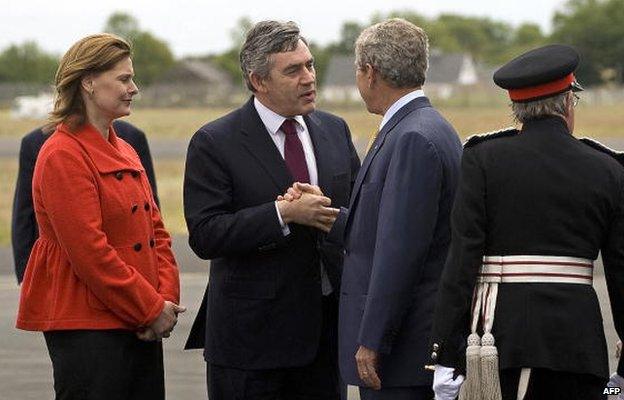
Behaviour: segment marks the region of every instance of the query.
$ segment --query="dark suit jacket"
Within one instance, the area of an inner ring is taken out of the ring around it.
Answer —
[[[428,385],[432,383],[432,374],[422,369],[429,359],[428,347],[436,292],[450,241],[449,217],[459,174],[461,143],[454,129],[431,105],[427,98],[422,97],[413,100],[401,108],[383,127],[364,161],[354,186],[345,232],[345,254],[340,302],[339,327],[339,348],[341,373],[346,383],[363,386],[356,371],[355,354],[360,345],[377,351],[380,355],[379,371],[382,387]]]
[[[316,230],[295,224],[290,224],[291,235],[283,236],[274,202],[294,182],[285,163],[255,109],[252,98],[242,107],[225,116],[202,127],[192,138],[188,150],[184,187],[184,203],[190,246],[200,258],[212,260],[207,291],[185,348],[204,348],[205,360],[219,365],[244,369],[260,369],[306,365],[311,361],[317,352],[321,323],[321,282],[319,264],[321,257],[336,292],[339,286],[341,256],[338,249],[327,244]],[[359,164],[346,122],[325,112],[316,111],[304,117],[312,140],[318,169],[319,185],[335,207],[346,206]]]
[[[37,156],[43,144],[51,136],[43,134],[42,129],[38,128],[24,136],[21,142],[19,154],[19,165],[14,197],[12,217],[12,229],[11,233],[15,270],[18,283],[21,283],[32,247],[38,236],[38,230],[33,207],[32,192],[32,178]],[[136,150],[150,182],[156,203],[158,204],[156,184],[152,160],[147,140],[143,132],[125,121],[114,121],[113,125],[116,133]]]
[[[467,143],[462,160],[461,178],[452,217],[452,243],[441,282],[432,339],[438,348],[436,362],[442,365],[465,369],[464,349],[470,326],[470,306],[477,275],[483,256],[528,255],[568,256],[595,260],[601,251],[615,327],[620,337],[624,336],[624,169],[615,159],[581,142],[571,135],[563,119],[554,116],[533,120],[524,124],[520,133],[505,137],[494,136],[477,144]],[[492,332],[498,349],[500,368],[530,367],[596,375],[606,378],[608,374],[608,356],[599,302],[592,285],[549,283],[514,283],[499,285]],[[624,369],[621,362],[617,370],[623,375]]]

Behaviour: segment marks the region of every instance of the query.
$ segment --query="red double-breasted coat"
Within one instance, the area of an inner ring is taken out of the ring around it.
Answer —
[[[179,273],[171,247],[171,239],[164,227],[158,208],[155,204],[145,172],[135,151],[110,128],[108,141],[92,126],[87,124],[74,133],[61,123],[52,136],[44,145],[38,157],[33,178],[33,203],[40,235],[30,255],[22,287],[16,327],[21,329],[43,331],[73,329],[136,329],[150,324],[162,311],[165,300],[179,303]]]

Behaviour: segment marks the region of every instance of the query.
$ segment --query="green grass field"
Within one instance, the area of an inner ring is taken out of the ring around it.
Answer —
[[[149,139],[158,139],[162,138],[187,140],[201,125],[228,112],[228,109],[210,109],[193,108],[189,109],[137,109],[128,119],[147,133]],[[182,209],[182,191],[183,159],[159,159],[154,160],[163,215],[166,225],[172,234],[186,232]],[[508,108],[504,106],[488,107],[464,108],[450,107],[441,109],[442,114],[452,123],[463,138],[475,133],[490,131],[513,125]],[[589,107],[582,104],[577,109],[577,122],[576,135],[594,137],[600,139],[618,137],[624,138],[624,106]],[[17,166],[17,158],[0,158],[0,246],[7,246],[10,241],[10,223],[11,209]],[[377,129],[381,117],[368,114],[363,108],[331,110],[346,119],[354,136],[365,138]],[[0,138],[19,138],[25,133],[41,125],[43,120],[11,120],[9,110],[0,110]]]

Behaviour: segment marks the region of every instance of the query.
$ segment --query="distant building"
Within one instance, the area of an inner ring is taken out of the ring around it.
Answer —
[[[355,83],[355,71],[354,56],[342,55],[336,55],[331,58],[325,73],[325,76],[320,94],[323,99],[335,103],[348,103],[361,101],[360,95]]]
[[[13,104],[10,116],[15,119],[44,119],[53,108],[53,95],[49,93],[41,93],[36,96],[18,96],[14,98]]]
[[[216,105],[228,103],[233,95],[238,93],[243,89],[234,84],[229,74],[217,67],[209,61],[187,59],[179,62],[155,83],[141,90],[141,103],[146,105],[162,107],[175,106],[189,106]]]
[[[449,99],[459,87],[473,85],[479,83],[479,78],[474,61],[470,55],[466,53],[444,53],[434,50],[430,54],[429,66],[427,74],[427,78],[424,87],[428,96],[444,99]]]
[[[442,53],[433,49],[430,55],[428,72],[424,88],[428,96],[436,98],[449,99],[459,87],[477,84],[479,80],[476,66],[471,56],[466,53]],[[355,72],[354,55],[336,55],[330,59],[321,93],[322,98],[330,102],[349,102],[360,101],[359,93],[355,84]]]

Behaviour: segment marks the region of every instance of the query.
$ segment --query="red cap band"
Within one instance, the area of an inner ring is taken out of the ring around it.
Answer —
[[[509,95],[512,101],[523,101],[559,93],[565,91],[576,80],[572,72],[570,74],[558,80],[535,86],[516,89],[508,89]]]

